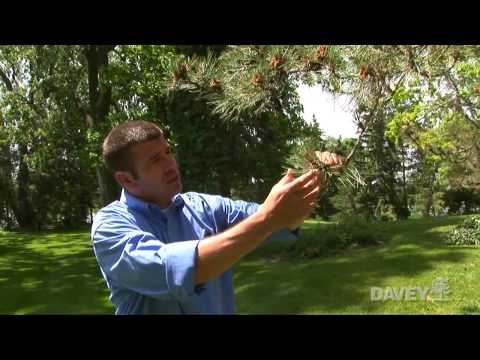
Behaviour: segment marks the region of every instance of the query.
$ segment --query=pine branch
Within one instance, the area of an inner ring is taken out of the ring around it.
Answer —
[[[321,173],[323,186],[322,191],[326,190],[330,184],[338,180],[343,187],[349,187],[356,188],[360,186],[365,186],[365,183],[357,169],[348,164],[344,161],[343,163],[334,165],[326,165],[321,159],[321,153],[314,144],[308,142],[298,145],[298,148],[290,158],[288,162],[288,167],[285,167],[285,173],[289,168],[295,176],[299,176],[312,169],[320,170]]]

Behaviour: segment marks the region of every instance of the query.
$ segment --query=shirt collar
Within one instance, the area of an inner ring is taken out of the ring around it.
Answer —
[[[146,211],[146,212],[150,211],[154,208],[161,209],[158,205],[144,201],[134,196],[129,193],[124,189],[122,189],[121,197],[120,198],[120,202],[125,203],[129,209],[130,208],[142,211]],[[172,203],[168,209],[168,210],[173,209],[178,209],[184,206],[184,200],[181,194],[176,194],[172,199]]]

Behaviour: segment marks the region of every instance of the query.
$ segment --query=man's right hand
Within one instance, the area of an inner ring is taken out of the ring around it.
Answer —
[[[302,224],[304,220],[314,209],[320,193],[321,187],[321,175],[319,170],[312,170],[295,179],[290,170],[289,170],[285,176],[274,186],[259,210],[264,213],[266,223],[272,232],[282,229],[292,229],[297,227]]]
[[[265,201],[258,211],[234,226],[220,233],[205,239],[199,242],[194,279],[194,284],[201,284],[223,273],[239,260],[243,256],[251,251],[275,231],[287,228],[292,229],[302,224],[305,217],[309,215],[314,208],[320,192],[320,179],[318,169],[307,173],[295,179],[290,170],[273,188]]]

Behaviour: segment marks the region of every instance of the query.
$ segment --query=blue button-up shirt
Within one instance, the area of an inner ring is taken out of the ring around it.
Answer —
[[[120,201],[116,201],[101,209],[94,218],[91,234],[95,254],[103,276],[111,293],[110,299],[114,306],[116,314],[234,314],[234,295],[231,269],[204,284],[195,286],[194,275],[198,243],[206,237],[223,231],[259,210],[259,204],[242,201],[235,201],[222,197],[191,192],[177,195],[173,198],[172,205],[166,209],[162,209],[157,205],[145,202],[123,190]],[[269,239],[282,238],[296,239],[289,231],[283,231],[276,234]]]

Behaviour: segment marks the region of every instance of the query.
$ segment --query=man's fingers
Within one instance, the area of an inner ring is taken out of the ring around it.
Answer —
[[[296,192],[302,196],[303,196],[307,194],[315,188],[315,187],[320,186],[324,183],[324,177],[322,172],[318,171],[315,177],[310,180],[304,185],[301,187],[294,190]]]
[[[296,189],[297,190],[301,190],[306,189],[317,183],[319,180],[319,178],[317,174],[316,176],[314,176],[304,184]]]
[[[294,180],[293,171],[292,173],[291,169],[288,169],[286,175],[280,179],[279,184],[284,185]]]
[[[288,184],[288,190],[293,189],[293,188],[298,189],[302,187],[315,177],[318,176],[318,170],[311,170],[297,178],[293,181],[289,183]]]
[[[315,187],[320,186],[321,183],[319,178],[317,177],[315,177],[315,178],[311,180],[306,184],[302,187],[296,189],[293,191],[303,198],[305,196],[312,191]]]
[[[316,202],[318,199],[321,189],[321,187],[320,186],[316,186],[316,187],[302,198],[305,202],[312,203]]]

